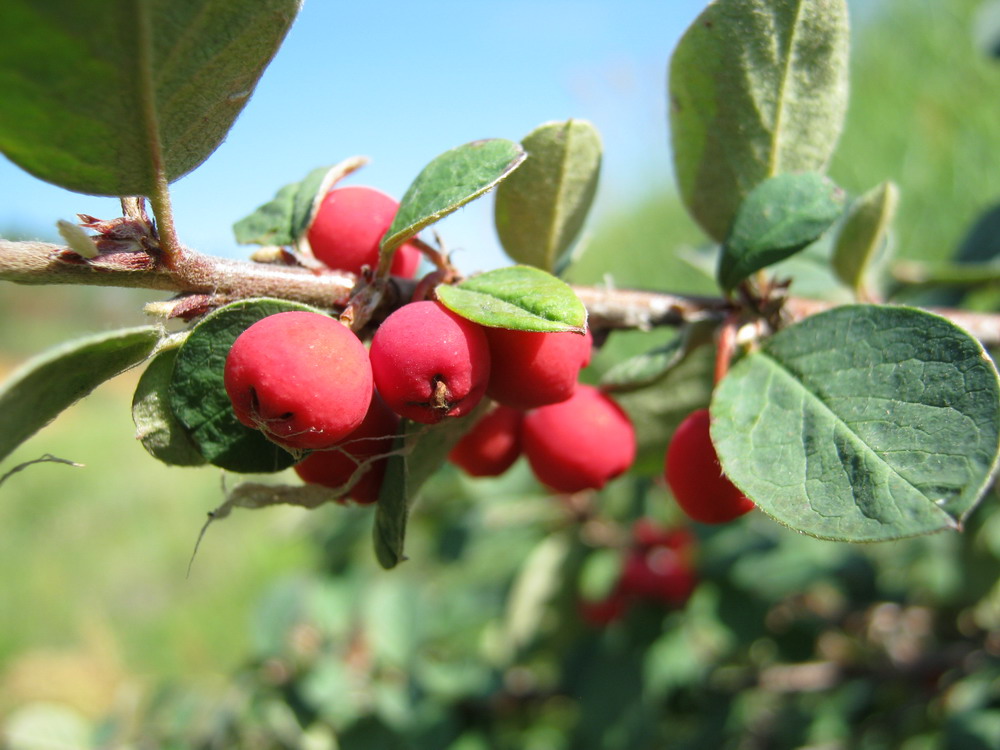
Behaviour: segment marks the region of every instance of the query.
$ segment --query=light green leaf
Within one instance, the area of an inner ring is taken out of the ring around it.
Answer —
[[[823,171],[832,154],[843,125],[846,108],[849,34],[846,0],[716,0],[692,23],[677,47],[671,59],[668,84],[672,146],[676,176],[682,198],[694,218],[713,239],[721,242],[727,235],[739,205],[757,184],[780,173]]]
[[[867,271],[873,259],[883,248],[898,204],[899,190],[893,182],[887,180],[866,193],[851,204],[836,239],[832,257],[832,266],[839,279],[852,288],[856,293],[862,291]]]
[[[99,334],[60,345],[30,360],[13,373],[0,387],[0,412],[3,416],[4,429],[0,433],[0,459],[5,458],[20,444],[52,420],[62,411],[89,393],[100,384],[144,361],[161,338],[161,329],[150,326]]]
[[[793,529],[821,538],[852,541],[887,540],[959,527],[991,482],[1000,449],[1000,389],[996,369],[978,341],[946,319],[911,308],[854,305],[816,315],[771,337],[757,350],[736,363],[717,388],[712,401],[712,436],[726,474],[761,510]]]
[[[311,207],[315,197],[331,167],[320,167],[311,171],[302,181],[283,186],[271,201],[258,207],[254,212],[235,223],[233,229],[236,241],[241,244],[276,245],[292,245],[307,230]]]
[[[300,0],[209,0],[179,3],[172,0],[45,0],[5,0],[0,10],[0,150],[18,165],[43,180],[80,192],[107,195],[152,195],[160,176],[172,182],[200,165],[224,139],[299,10]]]
[[[576,331],[583,333],[586,327],[587,311],[570,286],[542,270],[528,266],[512,266],[473,276],[457,285],[440,285],[436,290],[439,300],[453,312],[484,326],[543,332]]]
[[[686,326],[674,337],[665,344],[649,351],[623,360],[615,364],[602,375],[600,382],[601,389],[608,393],[619,394],[643,389],[655,384],[667,376],[675,368],[685,361],[694,350],[701,346],[712,342],[717,323],[710,321],[697,321]]]
[[[205,317],[191,332],[178,353],[168,391],[169,406],[209,463],[234,472],[253,473],[275,472],[290,467],[296,461],[294,456],[266,438],[262,432],[245,426],[237,419],[224,385],[225,360],[236,338],[251,325],[264,317],[286,311],[302,310],[321,312],[308,306],[283,300],[262,298],[240,301],[222,307]]]
[[[136,436],[151,455],[168,465],[185,466],[197,466],[205,464],[205,460],[184,427],[174,415],[169,406],[167,392],[178,352],[184,336],[162,348],[152,357],[138,383],[132,402],[132,415],[137,431]]]
[[[728,292],[754,272],[790,257],[818,239],[842,213],[845,197],[843,191],[827,178],[815,173],[782,174],[768,179],[751,191],[739,207],[731,230],[722,248],[717,273],[719,284]]]
[[[381,244],[383,254],[392,252],[415,234],[493,188],[525,160],[525,152],[519,144],[503,139],[486,139],[472,142],[455,148],[438,156],[425,167],[409,187],[403,197],[396,215]]]
[[[495,222],[500,241],[507,254],[515,261],[553,272],[558,261],[572,244],[581,228],[595,196],[601,164],[602,146],[597,130],[587,121],[572,120],[545,123],[527,135],[521,142],[528,156],[526,163],[499,186],[496,193]]]

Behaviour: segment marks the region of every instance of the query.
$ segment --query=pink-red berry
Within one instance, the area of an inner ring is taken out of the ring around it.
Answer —
[[[710,436],[710,416],[707,409],[701,409],[690,414],[677,429],[667,449],[665,460],[665,478],[677,502],[689,517],[702,523],[715,524],[728,522],[752,510],[755,506],[724,474]]]
[[[602,488],[608,481],[622,474],[631,466],[636,454],[636,437],[631,421],[622,409],[608,396],[592,386],[580,384],[572,397],[562,402],[542,407],[526,413],[522,430],[522,445],[535,476],[544,484],[562,493]]]
[[[579,372],[590,361],[592,338],[589,331],[583,335],[571,332],[546,333],[496,328],[485,328],[491,354],[492,370],[486,394],[501,404],[524,410],[564,401],[574,394]]]
[[[437,302],[425,300],[406,304],[388,316],[375,333],[369,351],[376,388],[391,409],[402,416],[424,424],[433,424],[446,417],[465,415],[476,406],[484,394],[490,371],[489,349],[482,327],[452,312]]]
[[[347,186],[332,190],[325,196],[307,233],[307,237],[314,256],[328,267],[359,274],[363,266],[376,267],[378,263],[380,242],[392,223],[399,205],[393,198],[374,188],[363,186]],[[422,253],[414,246],[408,243],[403,245],[394,253],[391,274],[410,278],[415,275]]]
[[[269,316],[253,324],[237,338],[227,357],[224,372],[224,383],[237,417],[243,424],[260,429],[272,441],[292,449],[323,449],[336,443],[360,425],[368,409],[372,391],[372,374],[367,351],[356,335],[335,319],[319,313],[292,311]]]
[[[369,504],[377,501],[386,469],[387,455],[392,449],[400,418],[384,404],[377,391],[373,396],[368,411],[360,426],[335,445],[325,450],[313,452],[295,466],[295,471],[304,482],[341,490],[353,482],[340,496],[341,500],[351,499],[360,504]]]
[[[458,442],[449,453],[449,460],[473,477],[500,476],[514,463],[521,453],[521,426],[523,419],[523,412],[500,404],[481,418],[476,423]]]

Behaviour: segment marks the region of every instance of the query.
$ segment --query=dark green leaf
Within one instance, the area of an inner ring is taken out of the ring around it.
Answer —
[[[601,161],[602,147],[599,135],[593,125],[581,120],[545,123],[527,135],[521,142],[528,156],[525,164],[499,186],[496,193],[495,220],[498,236],[505,251],[513,260],[553,272],[557,262],[578,235],[592,203],[597,187]]]
[[[889,229],[896,211],[899,191],[894,182],[886,181],[866,193],[851,204],[836,239],[832,259],[832,264],[838,278],[857,292],[863,291],[866,273],[873,259],[885,246]]]
[[[826,177],[813,173],[779,175],[769,179],[754,188],[739,207],[731,230],[722,248],[717,275],[720,285],[728,292],[754,272],[783,260],[803,249],[821,236],[842,213],[845,197],[842,190]]]
[[[75,191],[106,195],[152,195],[160,178],[174,181],[202,163],[219,145],[240,113],[298,11],[300,0],[210,0],[182,3],[165,0],[133,0],[124,3],[101,0],[6,0],[0,6],[0,146],[0,152],[37,177]]]
[[[318,311],[305,305],[274,299],[255,299],[232,303],[211,313],[193,329],[179,351],[168,391],[170,408],[187,430],[208,462],[230,471],[248,473],[273,472],[288,468],[296,460],[291,454],[268,440],[260,431],[244,426],[236,417],[224,385],[224,370],[226,357],[237,337],[252,324],[269,315],[292,310]]]
[[[405,420],[401,433],[394,446],[395,454],[389,457],[385,475],[377,504],[373,534],[376,557],[383,568],[390,569],[405,560],[404,547],[409,510],[423,485],[442,465],[452,447],[488,408],[488,399],[484,401],[465,417],[447,419],[437,425],[425,425]]]
[[[469,143],[445,152],[430,162],[415,179],[404,195],[394,220],[382,241],[382,253],[390,253],[420,231],[494,187],[525,160],[525,152],[519,144],[503,139],[487,139]]]
[[[543,332],[576,331],[583,333],[586,326],[587,311],[570,286],[544,271],[528,266],[512,266],[473,276],[457,285],[441,285],[436,289],[439,300],[455,313],[484,326]]]
[[[144,361],[162,336],[158,327],[141,327],[99,334],[58,346],[30,360],[13,373],[0,387],[0,412],[3,416],[4,429],[0,433],[0,459],[5,458],[20,444],[53,419],[62,411],[86,395],[103,382]]]
[[[849,34],[846,1],[837,0],[720,0],[709,5],[688,29],[671,58],[669,77],[670,122],[675,169],[681,195],[691,214],[711,237],[721,242],[728,234],[738,207],[757,184],[780,173],[823,171],[835,147],[846,112]]]
[[[798,531],[822,538],[855,541],[887,540],[959,527],[989,485],[1000,448],[1000,388],[995,367],[978,342],[951,322],[923,311],[903,307],[847,306],[811,317],[776,334],[736,364],[716,389],[712,404],[712,436],[727,475],[767,514]]]
[[[684,361],[693,350],[712,341],[717,324],[710,321],[699,321],[688,325],[676,336],[665,344],[649,351],[621,361],[614,365],[601,376],[600,385],[605,392],[618,394],[642,389],[657,383],[665,377],[676,367]]]
[[[167,392],[181,340],[168,347],[162,347],[151,359],[137,385],[132,404],[132,415],[137,431],[136,436],[151,455],[168,465],[185,466],[196,466],[204,464],[205,460],[183,426],[174,415],[169,406]]]

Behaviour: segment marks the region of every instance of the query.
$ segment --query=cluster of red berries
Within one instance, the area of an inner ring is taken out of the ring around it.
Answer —
[[[639,602],[646,602],[669,608],[679,608],[685,604],[698,582],[694,561],[695,537],[686,529],[667,529],[644,517],[633,525],[631,545],[623,552],[621,571],[607,596],[595,601],[582,600],[579,604],[580,617],[592,625],[605,626],[623,617],[631,606]]]
[[[437,302],[424,300],[402,306],[385,319],[367,348],[355,334],[334,318],[312,312],[284,312],[259,320],[239,336],[227,356],[224,383],[239,421],[262,431],[272,441],[294,451],[310,451],[295,467],[304,481],[336,488],[359,503],[375,502],[400,416],[426,425],[469,414],[486,395],[499,405],[478,423],[453,452],[453,460],[475,476],[503,473],[523,449],[541,482],[564,493],[600,486],[628,469],[635,455],[635,435],[627,415],[607,396],[592,387],[577,384],[578,373],[590,360],[591,336],[574,333],[542,333],[483,327],[456,314]],[[330,267],[350,270],[377,262],[379,242],[397,210],[393,199],[366,188],[341,188],[328,194],[308,234],[313,254]],[[402,271],[412,273],[416,265],[408,262]]]

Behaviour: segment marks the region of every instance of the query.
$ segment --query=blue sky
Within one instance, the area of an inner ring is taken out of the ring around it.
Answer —
[[[298,180],[311,169],[360,153],[373,161],[350,181],[376,186],[399,198],[426,162],[449,148],[486,136],[518,140],[541,122],[575,117],[593,121],[604,138],[605,157],[596,209],[598,216],[671,182],[664,89],[668,56],[686,27],[706,5],[705,0],[608,0],[464,2],[386,2],[352,3],[306,0],[299,18],[226,141],[199,169],[172,185],[175,215],[183,242],[202,251],[243,258],[249,250],[234,243],[230,224],[269,199],[282,184]],[[50,235],[55,220],[85,213],[108,218],[118,214],[117,200],[74,194],[37,180],[0,157],[0,225]],[[492,229],[492,201],[487,195],[438,225],[460,268],[468,272],[505,264]]]

